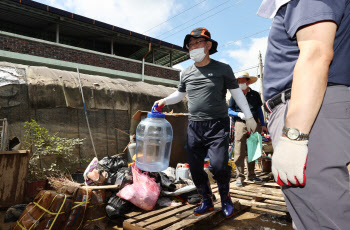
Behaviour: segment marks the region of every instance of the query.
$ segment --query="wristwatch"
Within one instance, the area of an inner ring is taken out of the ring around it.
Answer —
[[[298,129],[294,128],[288,128],[284,126],[282,131],[284,135],[285,134],[290,140],[302,141],[300,140],[308,140],[309,138],[309,134],[307,134],[301,133]]]

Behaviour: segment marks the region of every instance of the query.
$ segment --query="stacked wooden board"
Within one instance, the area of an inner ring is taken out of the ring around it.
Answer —
[[[218,189],[216,184],[212,184],[212,189],[217,199],[214,205],[214,211],[200,216],[193,215],[193,210],[198,205],[184,205],[173,207],[166,207],[147,212],[132,212],[125,215],[129,218],[123,222],[123,229],[138,230],[150,229],[155,230],[162,229],[173,230],[190,228],[194,226],[194,225],[212,222],[213,218],[217,222],[224,219],[221,209],[220,197],[218,193]],[[265,213],[276,216],[286,216],[288,211],[287,210],[282,193],[278,185],[273,182],[268,182],[257,185],[252,183],[248,183],[243,187],[237,187],[235,184],[235,179],[232,179],[230,185],[230,193],[235,206],[235,215],[248,210],[260,213]]]

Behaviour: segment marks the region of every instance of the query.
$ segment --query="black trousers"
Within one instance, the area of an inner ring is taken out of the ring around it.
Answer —
[[[212,172],[214,178],[217,182],[222,184],[229,183],[231,174],[231,166],[228,165],[228,152],[229,140],[230,122],[228,117],[224,118],[205,121],[189,121],[187,132],[187,157],[193,181],[197,187],[207,183],[208,181],[208,176],[204,169],[204,159],[208,153],[210,160],[209,170]]]

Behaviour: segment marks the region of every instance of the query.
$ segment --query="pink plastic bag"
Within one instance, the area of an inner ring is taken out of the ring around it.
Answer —
[[[142,173],[140,169],[138,169],[134,163],[132,166],[133,184],[125,186],[123,189],[118,192],[117,196],[121,198],[129,201],[138,207],[144,210],[148,211],[153,209],[158,199],[160,192],[160,185],[156,183],[154,178],[150,178],[147,174]]]

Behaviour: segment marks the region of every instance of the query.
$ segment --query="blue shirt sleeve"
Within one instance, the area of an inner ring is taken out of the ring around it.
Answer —
[[[257,112],[258,110],[259,121],[260,119],[261,126],[265,126],[266,125],[264,121],[264,117],[261,107],[258,107]]]
[[[281,8],[280,10],[285,10],[285,14],[284,21],[287,33],[291,38],[295,38],[297,32],[301,27],[312,24],[317,22],[329,20],[335,22],[338,26],[343,16],[346,5],[347,0],[295,0],[288,3],[285,8]]]

